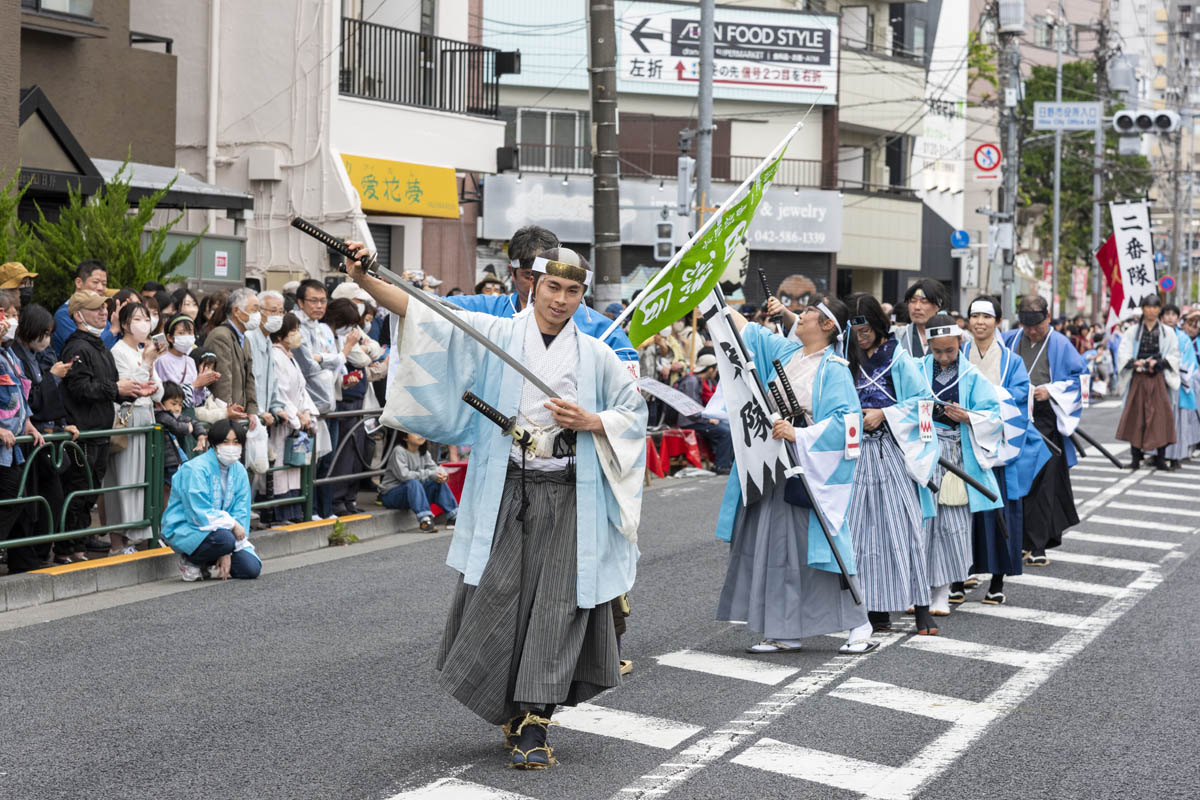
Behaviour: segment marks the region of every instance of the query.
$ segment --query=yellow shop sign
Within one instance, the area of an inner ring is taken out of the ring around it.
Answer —
[[[363,211],[455,219],[459,218],[459,209],[456,176],[454,169],[343,154],[342,158],[351,182],[359,195]]]

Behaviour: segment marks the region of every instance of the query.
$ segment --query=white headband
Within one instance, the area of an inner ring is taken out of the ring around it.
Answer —
[[[533,271],[556,276],[582,283],[586,286],[590,287],[593,277],[593,272],[581,266],[552,260],[540,256],[535,258],[532,267]]]
[[[994,304],[988,300],[976,300],[972,302],[969,311],[969,316],[977,314],[985,314],[997,319],[998,317]]]
[[[818,310],[838,327],[837,339],[839,346],[839,351],[843,350],[844,337],[844,333],[841,329],[839,321],[823,302],[819,302],[817,305]]]
[[[945,337],[961,337],[963,332],[961,328],[956,325],[952,325],[933,328],[928,328],[926,332],[927,339],[931,339]]]
[[[510,267],[515,270],[521,268],[522,266],[519,259],[511,259],[510,262]]]

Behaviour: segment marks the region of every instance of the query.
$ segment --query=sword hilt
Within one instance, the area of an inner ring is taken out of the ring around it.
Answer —
[[[789,404],[798,414],[802,411],[782,364],[779,359],[774,359],[772,363]]]
[[[504,434],[513,438],[517,445],[528,451],[532,452],[535,444],[532,435],[515,425],[515,418],[508,417],[469,390],[462,395],[462,400],[500,428]]]
[[[364,268],[372,276],[379,265],[374,254],[370,254],[364,258],[359,258],[355,253],[345,242],[311,223],[301,217],[294,217],[291,222],[292,226],[322,243],[328,248],[349,259],[362,261]],[[344,272],[344,265],[338,268]]]
[[[768,279],[765,272],[762,268],[758,268],[757,270],[761,285],[764,292],[764,307],[767,299],[773,295]],[[776,314],[771,317],[771,321],[778,323],[782,321],[782,314]]]

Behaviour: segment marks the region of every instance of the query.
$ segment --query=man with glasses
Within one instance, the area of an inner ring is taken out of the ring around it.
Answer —
[[[323,417],[336,408],[335,381],[340,379],[345,370],[345,358],[337,346],[332,330],[323,321],[328,300],[326,289],[319,280],[308,279],[301,282],[297,290],[297,305],[294,312],[300,322],[301,346],[292,353],[306,380],[306,387],[322,418],[319,424],[325,428],[325,437],[330,443],[330,451],[317,460],[315,476],[319,478],[327,476],[338,444],[338,425],[327,425]],[[328,486],[317,487],[314,508],[314,519],[332,518],[332,491]],[[318,441],[323,437],[318,431]]]

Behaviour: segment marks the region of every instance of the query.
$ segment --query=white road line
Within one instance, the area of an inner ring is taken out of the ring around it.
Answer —
[[[793,745],[765,737],[732,760],[733,763],[822,784],[853,792],[866,793],[881,782],[893,770],[889,766]]]
[[[1121,595],[1108,602],[1087,619],[1087,623],[1068,632],[1045,652],[1040,662],[1016,673],[980,703],[990,709],[1014,709],[1019,707],[1060,668],[1092,642],[1163,580],[1161,571],[1148,571],[1123,589]],[[952,726],[901,767],[890,772],[864,795],[883,800],[911,800],[927,785],[938,778],[985,733],[991,721],[972,721]]]
[[[420,788],[394,795],[387,800],[532,800],[527,796],[453,778],[444,778]]]
[[[903,646],[921,651],[986,661],[1021,668],[1038,664],[1044,658],[1044,654],[954,639],[943,636],[914,637],[905,642]]]
[[[645,715],[603,707],[587,703],[582,703],[575,707],[568,707],[557,710],[553,719],[564,728],[634,742],[655,748],[671,750],[700,731],[703,727]]]
[[[1126,587],[1084,582],[1027,573],[1021,575],[1005,577],[1005,584],[1012,583],[1026,586],[1093,595],[1113,598],[1119,596]]]
[[[1175,483],[1195,482],[1198,477],[1200,477],[1200,472],[1190,470],[1184,471],[1167,471],[1155,470],[1146,474],[1157,480],[1166,480]]]
[[[978,703],[962,699],[884,683],[852,677],[828,693],[833,697],[955,723],[967,715],[994,713],[980,707]]]
[[[1108,485],[1115,483],[1120,478],[1116,476],[1105,477],[1086,475],[1070,475],[1073,488],[1077,483],[1098,483]]]
[[[1101,442],[1101,445],[1106,449],[1115,454],[1119,451],[1129,449],[1129,442]]]
[[[660,664],[681,669],[770,685],[778,684],[798,672],[800,668],[764,660],[779,657],[768,655],[759,660],[721,655],[689,650],[682,650],[654,657]]]
[[[1063,534],[1063,538],[1078,541],[1128,546],[1159,550],[1172,550],[1179,547],[1179,543],[1097,534],[1079,531],[1068,531]]]
[[[1111,400],[1104,400],[1092,403],[1087,407],[1094,409],[1114,408],[1122,406],[1122,401],[1118,399],[1113,399]]]
[[[1104,506],[1108,509],[1124,511],[1131,511],[1146,514],[1165,514],[1186,517],[1200,517],[1200,510],[1187,508],[1173,507],[1166,504],[1149,505],[1111,501]]]
[[[1196,526],[1184,526],[1153,521],[1118,518],[1096,515],[1087,517],[1087,522],[1092,523],[1114,525],[1132,529],[1154,531],[1182,533],[1188,533],[1194,530]]]
[[[1098,472],[1103,474],[1116,475],[1122,474],[1121,470],[1106,461],[1104,464],[1092,464],[1078,463],[1073,467],[1069,468],[1072,474],[1078,471],[1089,472]]]
[[[1083,564],[1093,566],[1125,570],[1142,571],[1159,568],[1159,564],[1147,561],[1114,558],[1063,551],[1055,551],[1054,559],[1060,562]]]
[[[797,704],[821,690],[868,659],[876,658],[879,651],[904,639],[904,634],[894,633],[873,636],[881,646],[870,653],[854,656],[836,656],[777,690],[770,698],[778,704],[756,705],[680,752],[671,754],[670,760],[636,779],[613,795],[611,800],[660,797],[731,751],[741,746]]]
[[[1123,493],[1123,496],[1130,497],[1135,497],[1164,500],[1176,502],[1182,499],[1181,495],[1177,493],[1157,492],[1134,489],[1130,489]]]
[[[1073,482],[1072,491],[1077,494],[1086,494],[1101,491],[1103,487],[1095,486],[1083,486]]]
[[[1172,481],[1164,481],[1153,479],[1145,479],[1138,485],[1146,486],[1150,486],[1174,489],[1177,493],[1174,498],[1180,500],[1184,499],[1183,491],[1189,487],[1181,486],[1178,482]],[[1196,483],[1200,484],[1200,480]]]
[[[1045,611],[1038,609],[1007,604],[1003,605],[988,605],[980,603],[965,603],[960,605],[955,609],[955,613],[964,612],[968,613],[1041,624],[1071,629],[1077,627],[1087,619],[1078,615]]]

